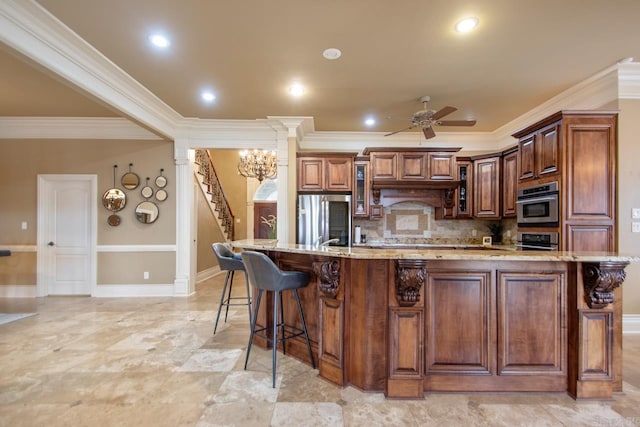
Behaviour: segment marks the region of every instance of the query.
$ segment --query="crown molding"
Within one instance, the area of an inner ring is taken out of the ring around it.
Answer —
[[[0,41],[35,61],[59,76],[118,110],[132,119],[169,138],[173,138],[176,126],[183,117],[172,109],[155,95],[126,73],[37,3],[33,1],[3,0],[0,4]]]
[[[159,136],[124,118],[79,118],[57,117],[0,117],[0,139],[85,139],[126,140],[163,140]]]
[[[288,129],[288,136],[296,138],[297,142],[303,140],[307,134],[314,132],[314,118],[309,116],[267,116],[267,119],[276,120]]]
[[[626,63],[619,64],[618,71],[618,83],[619,99],[640,99],[640,63],[636,62]]]
[[[265,119],[255,120],[224,120],[184,118],[176,133],[178,139],[192,148],[225,149],[223,148],[272,149],[277,148],[278,133],[286,131],[279,122]]]

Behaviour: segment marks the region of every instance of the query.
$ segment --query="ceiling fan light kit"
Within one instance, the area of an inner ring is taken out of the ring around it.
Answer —
[[[445,126],[472,126],[476,124],[476,120],[453,120],[447,121],[439,120],[443,117],[457,111],[457,108],[449,106],[444,107],[437,111],[427,109],[427,103],[431,100],[430,96],[423,96],[418,100],[423,103],[423,109],[414,113],[411,119],[411,125],[403,129],[386,134],[383,136],[388,136],[417,127],[421,128],[426,139],[434,138],[436,135],[432,125]]]

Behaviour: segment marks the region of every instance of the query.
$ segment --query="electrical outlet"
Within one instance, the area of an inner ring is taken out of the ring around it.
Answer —
[[[143,278],[146,280],[150,279],[149,278],[149,272],[144,272],[143,274]]]
[[[640,233],[640,222],[632,222],[632,232],[635,233]]]
[[[640,208],[632,208],[632,218],[635,219],[640,219]]]
[[[473,229],[475,230],[472,230],[472,237],[477,237],[477,230]]]

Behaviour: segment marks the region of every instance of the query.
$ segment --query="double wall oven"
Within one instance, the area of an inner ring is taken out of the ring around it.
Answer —
[[[559,230],[559,198],[558,181],[533,186],[520,188],[517,193],[517,223],[518,227],[517,244],[521,249],[532,250],[559,250],[559,232],[550,230]]]

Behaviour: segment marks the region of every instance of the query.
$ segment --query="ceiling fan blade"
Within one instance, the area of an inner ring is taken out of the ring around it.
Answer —
[[[383,136],[390,136],[398,133],[401,132],[408,130],[416,126],[414,125],[412,125],[408,127],[403,129],[386,134]]]
[[[446,106],[433,114],[430,119],[436,120],[438,119],[454,112],[458,109],[450,106]]]
[[[432,127],[425,127],[424,129],[423,127],[423,132],[426,139],[429,139],[435,137],[436,135]]]
[[[437,124],[441,126],[472,126],[476,124],[476,120],[451,120],[449,121],[438,121]]]

